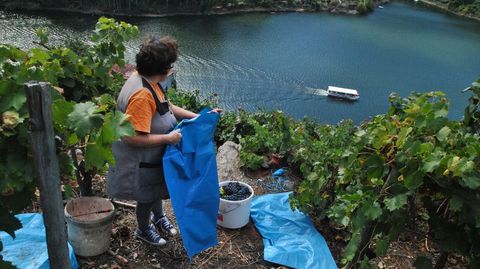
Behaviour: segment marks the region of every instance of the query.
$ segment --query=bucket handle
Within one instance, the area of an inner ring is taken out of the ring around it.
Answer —
[[[228,211],[224,211],[224,212],[221,211],[218,213],[225,214],[229,213],[237,209],[242,205],[238,204],[237,203],[236,207],[232,208],[234,209],[229,209]]]

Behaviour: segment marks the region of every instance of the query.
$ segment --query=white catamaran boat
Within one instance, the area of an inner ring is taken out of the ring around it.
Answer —
[[[330,86],[328,86],[328,88],[327,92],[328,96],[338,98],[345,99],[353,101],[357,100],[360,98],[359,94],[357,90],[345,88]]]

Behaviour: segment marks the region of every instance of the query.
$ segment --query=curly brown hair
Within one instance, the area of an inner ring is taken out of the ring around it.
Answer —
[[[173,68],[172,64],[177,60],[178,56],[178,45],[176,40],[169,36],[163,37],[159,39],[153,36],[149,36],[144,39],[143,43],[140,47],[140,51],[137,53],[136,58],[137,71],[138,71],[140,75],[148,76],[159,75],[166,75],[169,69]]]

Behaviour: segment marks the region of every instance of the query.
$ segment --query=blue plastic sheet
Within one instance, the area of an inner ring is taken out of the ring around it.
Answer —
[[[18,218],[21,222],[23,227],[15,232],[15,239],[5,232],[0,232],[0,240],[2,241],[4,249],[1,253],[3,255],[3,259],[12,263],[19,269],[46,269],[50,268],[46,240],[45,228],[42,215],[37,213],[28,213],[24,214],[19,214],[14,217]],[[77,262],[73,249],[69,243],[68,246],[71,265],[73,269],[79,268]]]
[[[163,160],[165,177],[175,215],[186,251],[190,259],[196,254],[208,248],[218,244],[216,229],[216,222],[219,205],[219,188],[215,153],[214,136],[216,125],[219,119],[219,113],[208,113],[205,109],[194,119],[182,121],[175,129],[181,129],[182,141],[176,146],[171,145],[167,146]]]
[[[264,247],[264,260],[274,263],[294,268],[336,269],[337,267],[329,249],[322,235],[317,231],[309,217],[299,211],[292,211],[288,200],[290,192],[286,193],[268,194],[255,197],[252,201],[251,210],[251,217],[255,225],[263,237]]]

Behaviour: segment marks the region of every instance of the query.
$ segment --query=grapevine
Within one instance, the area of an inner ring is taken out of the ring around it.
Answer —
[[[116,64],[122,66],[125,48],[123,43],[138,34],[138,28],[123,22],[117,22],[112,19],[100,18],[91,37],[92,44],[84,44],[77,48],[66,46],[49,46],[47,32],[41,29],[37,30],[40,46],[24,51],[7,44],[0,44],[0,112],[2,116],[0,127],[0,194],[0,227],[13,237],[22,224],[13,216],[30,204],[36,188],[28,139],[28,117],[24,87],[24,83],[32,80],[48,82],[57,89],[52,92],[52,111],[57,142],[57,151],[62,177],[70,178],[72,174],[72,162],[69,153],[71,148],[80,148],[85,154],[84,175],[103,172],[109,163],[114,163],[110,145],[122,136],[133,134],[133,130],[127,120],[126,115],[114,110],[114,99],[109,94],[118,91],[123,79],[119,74],[109,73],[110,68]],[[10,265],[0,257],[0,267]]]

